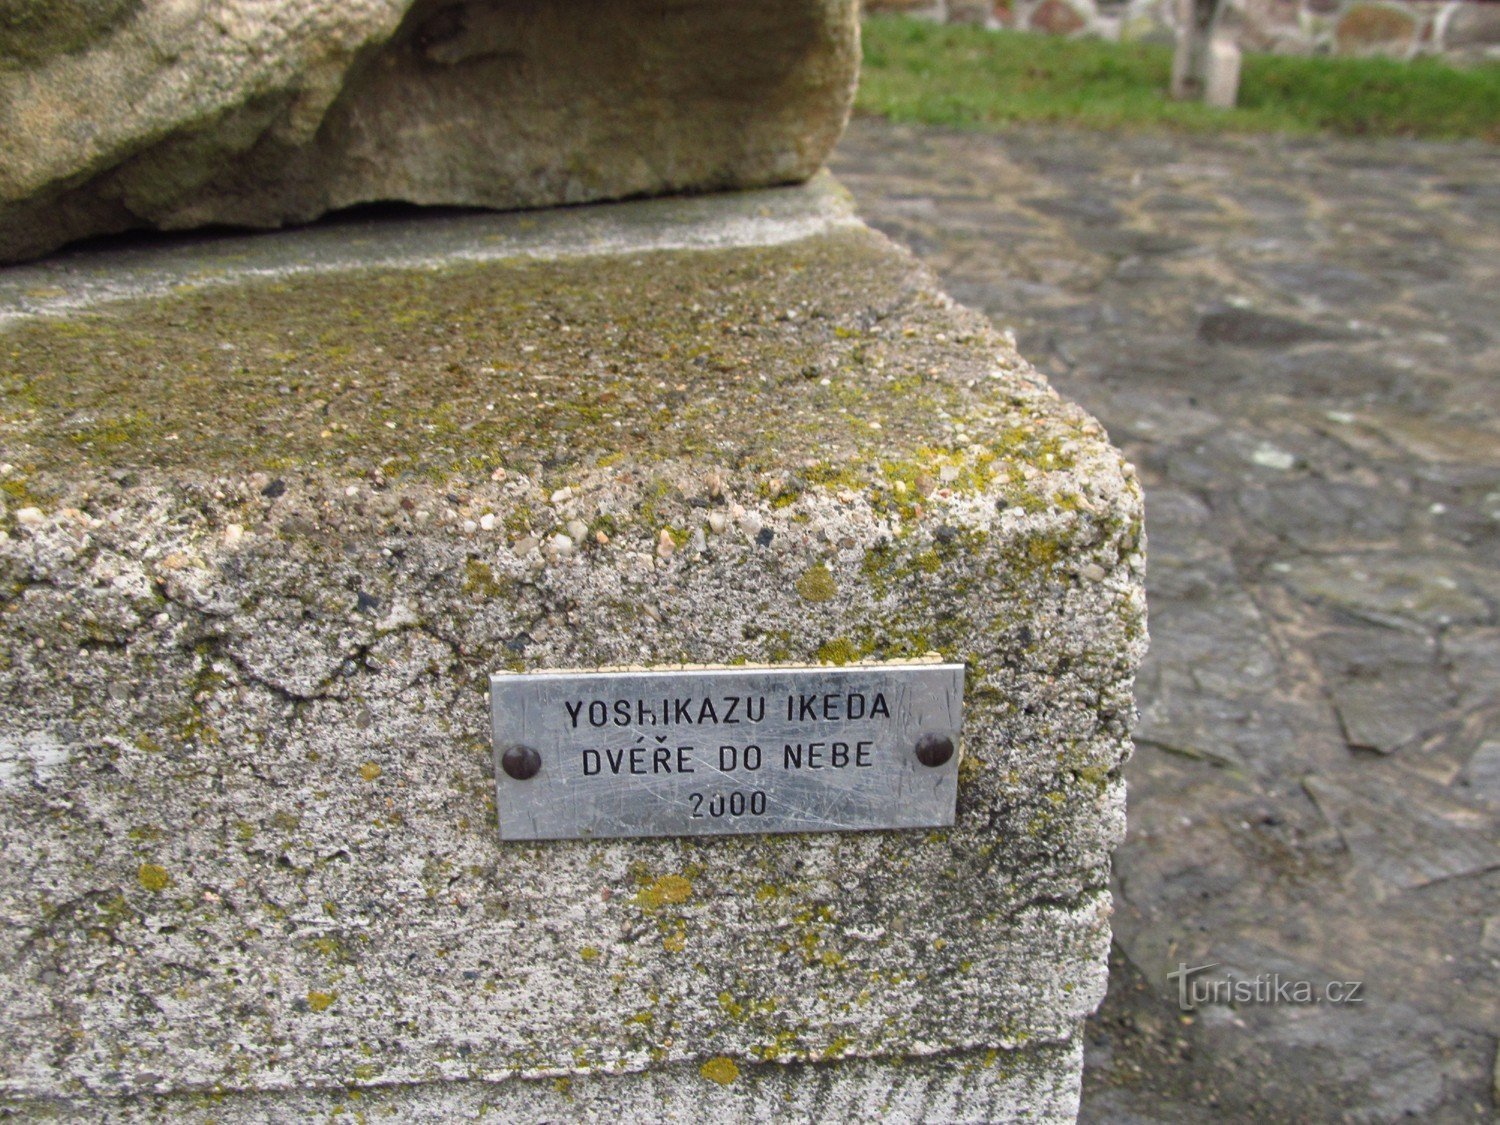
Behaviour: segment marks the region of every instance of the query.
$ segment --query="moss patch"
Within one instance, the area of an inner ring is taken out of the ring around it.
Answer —
[[[171,883],[171,876],[165,868],[155,864],[143,863],[138,870],[137,877],[139,884],[148,891],[155,893],[159,893],[165,890]]]
[[[317,991],[309,991],[307,995],[308,1008],[315,1012],[321,1012],[327,1010],[337,999],[337,993]]]
[[[862,654],[859,648],[847,637],[838,637],[821,644],[817,652],[817,658],[822,663],[841,665],[852,663],[860,659]]]
[[[810,450],[835,465],[922,446],[939,411],[963,414],[964,384],[989,365],[996,342],[982,331],[955,331],[954,316],[906,260],[872,232],[853,230],[771,248],[454,264],[439,270],[371,270],[264,280],[110,304],[95,312],[18,323],[0,334],[0,408],[9,460],[40,472],[76,465],[281,471],[315,467],[429,477],[540,464],[566,479],[571,467],[625,458],[638,463],[698,455],[757,471],[805,461]],[[492,595],[481,572],[465,575],[476,595]]]
[[[807,602],[818,603],[829,601],[837,595],[837,585],[830,570],[826,565],[819,563],[808,568],[797,581],[796,588],[800,596]]]
[[[503,588],[496,580],[492,570],[486,563],[471,559],[465,565],[465,574],[462,588],[465,593],[484,600],[496,598],[502,594]]]

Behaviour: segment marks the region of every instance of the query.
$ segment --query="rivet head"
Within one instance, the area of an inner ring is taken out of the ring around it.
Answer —
[[[915,753],[919,762],[928,767],[938,767],[949,761],[953,756],[955,747],[952,739],[947,735],[932,733],[922,735],[916,742]]]
[[[541,770],[541,755],[532,747],[521,745],[512,745],[506,749],[502,756],[501,765],[506,774],[516,780],[526,780],[535,776]]]

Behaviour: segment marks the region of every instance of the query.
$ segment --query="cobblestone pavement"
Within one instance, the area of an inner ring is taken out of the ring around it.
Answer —
[[[833,162],[867,218],[930,262],[957,299],[987,311],[1060,388],[1102,418],[1147,485],[1153,649],[1139,683],[1141,719],[1131,765],[1130,838],[1116,857],[1116,952],[1110,999],[1091,1027],[1085,1120],[1159,1122],[1222,1117],[1271,1120],[1480,1120],[1494,1114],[1500,995],[1500,393],[1500,151],[1473,145],[1095,134],[1061,130],[986,135],[855,121]],[[1240,999],[1178,1011],[1177,967],[1212,965],[1190,979],[1200,995],[1241,980]],[[1321,992],[1327,983],[1362,981],[1357,1004]],[[1301,980],[1323,1001],[1297,1003]]]

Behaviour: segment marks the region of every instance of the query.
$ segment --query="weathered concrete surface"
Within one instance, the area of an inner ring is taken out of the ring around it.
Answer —
[[[807,191],[755,191],[638,201],[622,207],[555,208],[528,212],[417,212],[405,218],[349,214],[302,229],[294,239],[196,234],[123,243],[105,252],[71,249],[0,271],[0,326],[33,316],[64,316],[106,301],[166,296],[184,288],[242,284],[250,278],[285,279],[299,275],[371,268],[414,270],[509,259],[597,257],[635,252],[768,247],[862,225],[847,193],[826,173],[820,173]]]
[[[1104,995],[1109,851],[1120,837],[1133,671],[1144,645],[1139,492],[1095,422],[1058,399],[1006,341],[940,294],[902,251],[849,219],[824,186],[796,190],[817,233],[775,246],[661,251],[662,204],[620,208],[645,217],[639,250],[528,259],[518,216],[503,260],[186,283],[167,295],[57,305],[4,328],[0,695],[0,936],[3,1090],[12,1107],[187,1114],[213,1094],[216,1116],[260,1120],[364,1092],[403,1113],[536,1105],[600,1119],[646,1114],[804,1116],[1069,1119],[1076,1108],[1081,1022]],[[958,826],[944,831],[501,846],[496,832],[484,686],[491,670],[673,662],[809,662],[918,656],[931,650],[970,664]]]
[[[180,229],[215,223],[265,227],[301,221],[353,203],[388,201],[518,208],[679,191],[761,186],[805,179],[818,169],[845,122],[859,62],[855,0],[790,0],[734,5],[622,0],[347,0],[304,3],[222,0],[186,6],[166,0],[75,0],[67,5],[20,4],[0,20],[0,261],[30,257],[82,236],[145,227]]]
[[[662,1066],[626,1076],[580,1073],[496,1082],[472,1080],[289,1090],[139,1097],[113,1106],[112,1121],[209,1120],[228,1124],[339,1119],[446,1121],[470,1120],[725,1123],[780,1121],[822,1121],[983,1122],[1072,1120],[1077,1097],[1075,1076],[1082,1064],[1079,1042],[1035,1046],[1014,1062],[1001,1063],[991,1050],[938,1055],[913,1064],[851,1058],[829,1063],[764,1064],[739,1068],[727,1082],[707,1078],[691,1063]],[[1003,1064],[1009,1072],[999,1081],[992,1072]]]

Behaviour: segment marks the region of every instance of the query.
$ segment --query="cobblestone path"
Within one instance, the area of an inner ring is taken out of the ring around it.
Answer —
[[[1500,211],[1500,151],[1475,145],[1097,134],[1062,130],[972,134],[856,120],[833,161],[867,218],[929,262],[957,299],[988,312],[1067,395],[1094,411],[1138,468],[1147,487],[1152,651],[1139,683],[1138,751],[1130,764],[1130,836],[1116,863],[1116,947],[1110,997],[1091,1029],[1084,1118],[1091,1121],[1290,1120],[1491,1119],[1500,1021]],[[1178,967],[1209,966],[1188,981],[1203,995],[1241,980],[1241,1000],[1178,1011]],[[1357,1004],[1323,989],[1361,981]]]

